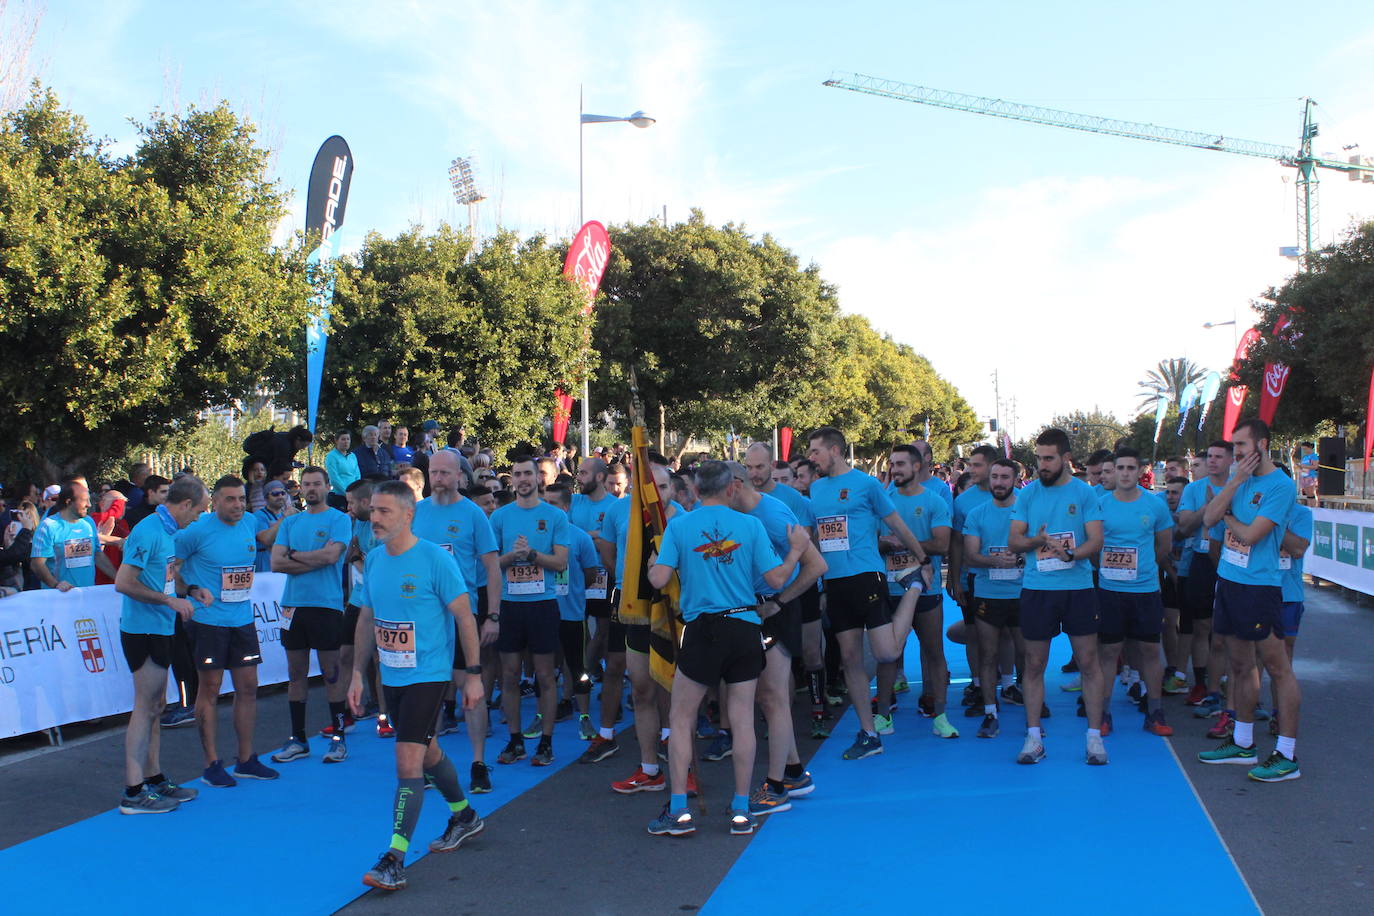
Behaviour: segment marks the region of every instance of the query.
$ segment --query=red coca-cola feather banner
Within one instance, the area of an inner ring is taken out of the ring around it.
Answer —
[[[579,229],[570,246],[563,269],[563,275],[571,279],[583,289],[585,295],[584,314],[591,313],[595,297],[609,261],[610,242],[607,230],[599,221],[588,221]],[[556,389],[557,407],[554,414],[552,431],[554,441],[560,444],[564,443],[574,400],[561,386]]]
[[[1252,328],[1245,332],[1238,344],[1230,376],[1231,383],[1228,390],[1223,420],[1222,437],[1229,441],[1236,425],[1240,418],[1240,412],[1243,406],[1247,391],[1247,387],[1239,384],[1238,369],[1245,359],[1249,349],[1261,336],[1256,329]]]
[[[1277,361],[1269,361],[1265,366],[1259,409],[1259,418],[1267,424],[1272,423],[1289,374],[1289,367]],[[1274,327],[1274,337],[1278,339],[1282,338],[1284,330],[1292,325],[1289,317],[1285,315],[1279,318]]]

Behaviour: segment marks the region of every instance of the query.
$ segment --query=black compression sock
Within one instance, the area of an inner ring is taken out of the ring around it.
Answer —
[[[444,711],[447,717],[456,717],[456,700],[448,700],[444,702]]]
[[[305,721],[306,701],[288,701],[291,725],[291,737],[302,742],[306,741]]]
[[[140,795],[144,788],[143,783],[135,786],[126,786],[125,792],[125,796],[132,799]]]
[[[776,793],[781,794],[786,791],[782,781],[769,778],[766,781],[769,787]]]
[[[335,729],[338,737],[342,737],[344,733],[345,719],[345,702],[329,702],[331,722]]]
[[[145,778],[144,785],[153,786],[157,786],[167,781],[165,776],[163,773],[159,773],[153,776]]]
[[[807,676],[811,702],[814,708],[819,709],[823,708],[825,702],[824,691],[826,676],[824,669],[808,671]]]
[[[785,765],[784,774],[785,778],[793,779],[802,777],[805,772],[803,764],[799,762],[795,764],[789,764]]]

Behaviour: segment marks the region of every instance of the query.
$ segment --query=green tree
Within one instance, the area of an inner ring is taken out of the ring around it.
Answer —
[[[1094,408],[1090,411],[1077,410],[1064,414],[1056,415],[1029,440],[1033,443],[1041,432],[1052,427],[1061,429],[1069,435],[1075,460],[1081,464],[1092,452],[1102,449],[1114,449],[1119,440],[1127,437],[1130,430],[1112,414]]]
[[[1257,401],[1266,362],[1279,361],[1290,369],[1274,424],[1275,436],[1308,436],[1323,420],[1338,424],[1357,424],[1364,421],[1374,355],[1374,337],[1369,319],[1374,312],[1374,221],[1355,226],[1342,242],[1307,257],[1303,269],[1280,287],[1269,289],[1255,305],[1261,315],[1255,325],[1263,334],[1262,340],[1252,347],[1239,375]],[[1293,326],[1278,339],[1272,331],[1281,316],[1289,316]]]
[[[354,428],[385,416],[414,427],[429,418],[445,426],[468,425],[486,444],[503,450],[519,442],[542,439],[541,422],[553,414],[555,386],[579,375],[587,324],[578,290],[561,276],[561,254],[538,237],[523,242],[505,232],[474,248],[469,236],[443,224],[430,234],[416,226],[392,239],[369,233],[358,254],[339,259],[317,429]],[[284,400],[303,407],[305,392],[303,360],[294,357],[284,369]]]
[[[266,178],[267,153],[254,142],[254,128],[223,106],[176,115],[156,114],[138,127],[139,143],[131,156],[115,159],[51,93],[35,89],[27,104],[6,116],[0,133],[0,335],[12,355],[0,368],[10,407],[0,420],[0,439],[13,448],[9,463],[50,480],[76,469],[91,471],[176,424],[193,424],[199,411],[255,389],[304,323],[308,295],[299,248],[273,248],[270,238],[285,209],[281,190]]]
[[[1188,384],[1201,380],[1206,374],[1206,370],[1186,358],[1172,358],[1166,360],[1162,360],[1153,368],[1147,372],[1145,378],[1138,384],[1141,390],[1138,395],[1140,402],[1137,409],[1142,413],[1149,413],[1152,417],[1161,397],[1175,403]]]

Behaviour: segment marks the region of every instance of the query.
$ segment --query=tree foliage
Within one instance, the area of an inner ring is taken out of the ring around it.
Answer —
[[[1138,395],[1140,402],[1138,406],[1139,412],[1153,414],[1161,397],[1177,404],[1180,395],[1189,384],[1201,380],[1208,372],[1185,357],[1162,360],[1153,368],[1147,372],[1145,378],[1138,384],[1141,390]]]
[[[1340,424],[1357,424],[1364,421],[1371,370],[1374,365],[1374,335],[1371,331],[1371,317],[1374,313],[1374,221],[1353,228],[1341,243],[1310,255],[1304,262],[1304,269],[1281,286],[1267,291],[1255,305],[1261,315],[1256,326],[1264,336],[1251,350],[1240,374],[1256,403],[1266,362],[1277,359],[1291,370],[1274,422],[1275,435],[1305,436],[1324,421]],[[1272,332],[1277,321],[1286,314],[1293,324],[1279,340]]]
[[[138,148],[128,157],[112,158],[76,115],[62,108],[53,93],[36,90],[27,104],[6,116],[0,134],[0,336],[12,355],[0,367],[10,406],[0,421],[0,440],[18,447],[11,460],[51,479],[66,471],[95,467],[179,423],[193,422],[198,411],[253,390],[284,351],[305,319],[307,295],[299,250],[273,248],[270,237],[285,209],[281,190],[265,178],[267,153],[254,142],[254,127],[223,106],[176,115],[155,114],[138,128]]]

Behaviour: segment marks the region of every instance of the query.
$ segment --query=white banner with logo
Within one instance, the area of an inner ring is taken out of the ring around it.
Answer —
[[[1307,574],[1374,596],[1374,513],[1313,507],[1313,537],[1304,561],[1304,570]]]
[[[24,592],[0,602],[0,738],[41,731],[51,727],[125,713],[132,708],[132,680],[121,648],[119,627],[122,598],[110,584],[61,592],[50,590]],[[258,668],[261,685],[281,683],[287,679],[285,653],[280,647],[281,597],[285,582],[284,574],[257,573],[252,588],[252,605],[264,662]],[[177,700],[178,688],[169,672],[168,701]],[[232,690],[230,677],[225,676],[223,690]],[[312,653],[312,675],[319,672]]]

